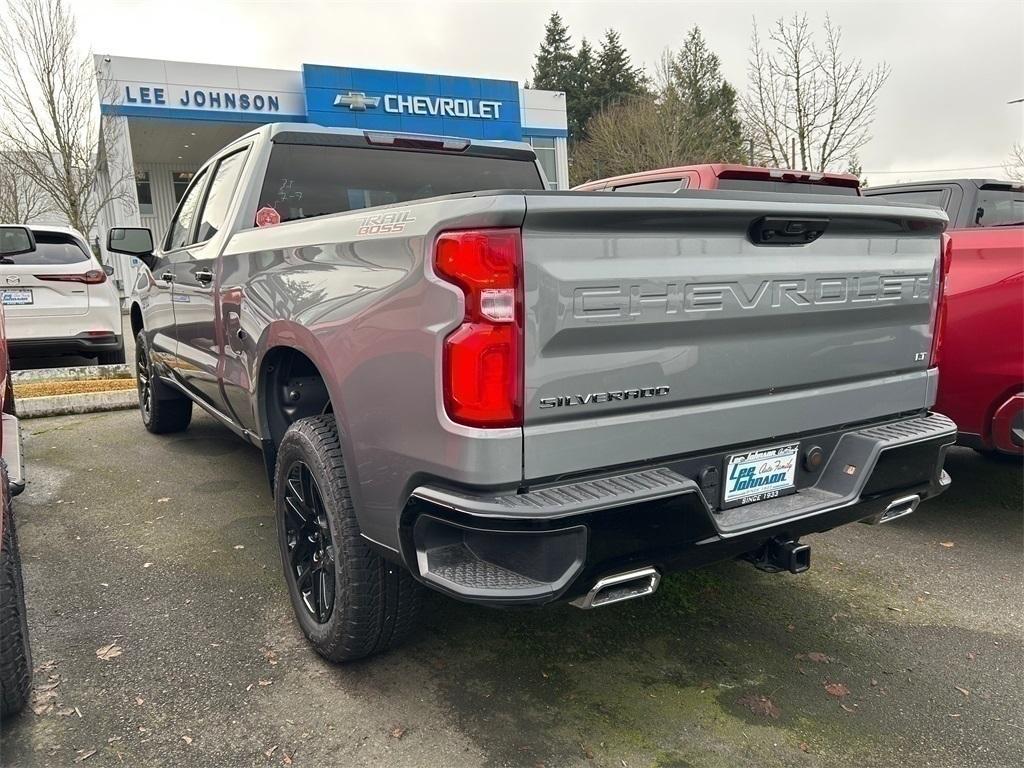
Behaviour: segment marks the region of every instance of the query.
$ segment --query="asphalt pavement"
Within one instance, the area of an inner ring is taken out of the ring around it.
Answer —
[[[158,437],[145,432],[135,411],[26,421],[28,490],[14,502],[23,555],[36,673],[36,707],[2,728],[2,766],[452,766],[582,766],[686,768],[753,766],[1018,767],[1024,763],[1024,599],[1021,465],[954,449],[947,462],[953,489],[905,519],[878,528],[856,524],[806,539],[812,546],[813,568],[805,575],[767,575],[736,561],[668,578],[651,598],[588,612],[566,606],[534,611],[495,611],[430,596],[421,632],[410,644],[383,657],[341,667],[325,663],[308,648],[293,618],[281,577],[272,506],[259,454],[202,413],[182,435]]]

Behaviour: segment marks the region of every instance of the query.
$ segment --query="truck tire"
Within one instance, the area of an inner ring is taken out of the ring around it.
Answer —
[[[361,537],[351,498],[334,415],[323,415],[296,420],[288,429],[278,449],[275,476],[275,502],[280,547],[288,590],[301,629],[318,653],[332,662],[350,661],[386,651],[403,641],[415,626],[424,590],[406,569],[383,558]]]
[[[32,680],[32,667],[20,556],[9,494],[3,493],[3,539],[0,543],[0,719],[5,719],[19,712],[27,702]],[[0,480],[6,488],[8,481],[6,467],[0,467]]]
[[[162,382],[153,374],[148,347],[144,332],[140,331],[136,340],[136,373],[140,412],[144,425],[149,432],[156,434],[163,434],[183,431],[188,427],[192,413],[192,400]]]

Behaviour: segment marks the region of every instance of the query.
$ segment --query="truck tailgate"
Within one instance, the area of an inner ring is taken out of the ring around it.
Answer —
[[[524,478],[545,478],[730,446],[760,445],[782,436],[929,407],[934,400],[936,373],[928,367],[944,214],[934,209],[886,206],[859,199],[841,202],[805,195],[748,195],[699,192],[673,195],[529,194],[523,229],[525,312]],[[756,234],[758,230],[787,231],[823,233],[803,244],[779,245]]]

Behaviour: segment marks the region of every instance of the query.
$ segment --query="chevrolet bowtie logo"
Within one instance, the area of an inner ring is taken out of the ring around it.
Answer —
[[[368,108],[374,108],[378,106],[380,102],[380,97],[371,97],[362,92],[349,91],[346,95],[338,94],[334,101],[334,106],[347,106],[350,110],[359,111],[364,111]]]

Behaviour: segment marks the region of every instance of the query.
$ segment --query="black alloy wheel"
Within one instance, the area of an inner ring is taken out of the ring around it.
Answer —
[[[337,555],[322,497],[315,479],[307,464],[299,459],[289,467],[284,497],[285,505],[285,538],[288,554],[289,571],[308,615],[320,625],[329,620],[334,607],[336,578],[335,572]]]
[[[152,395],[151,372],[149,366],[148,358],[143,344],[137,344],[136,351],[136,374],[140,408],[145,423],[150,423],[152,411]]]

